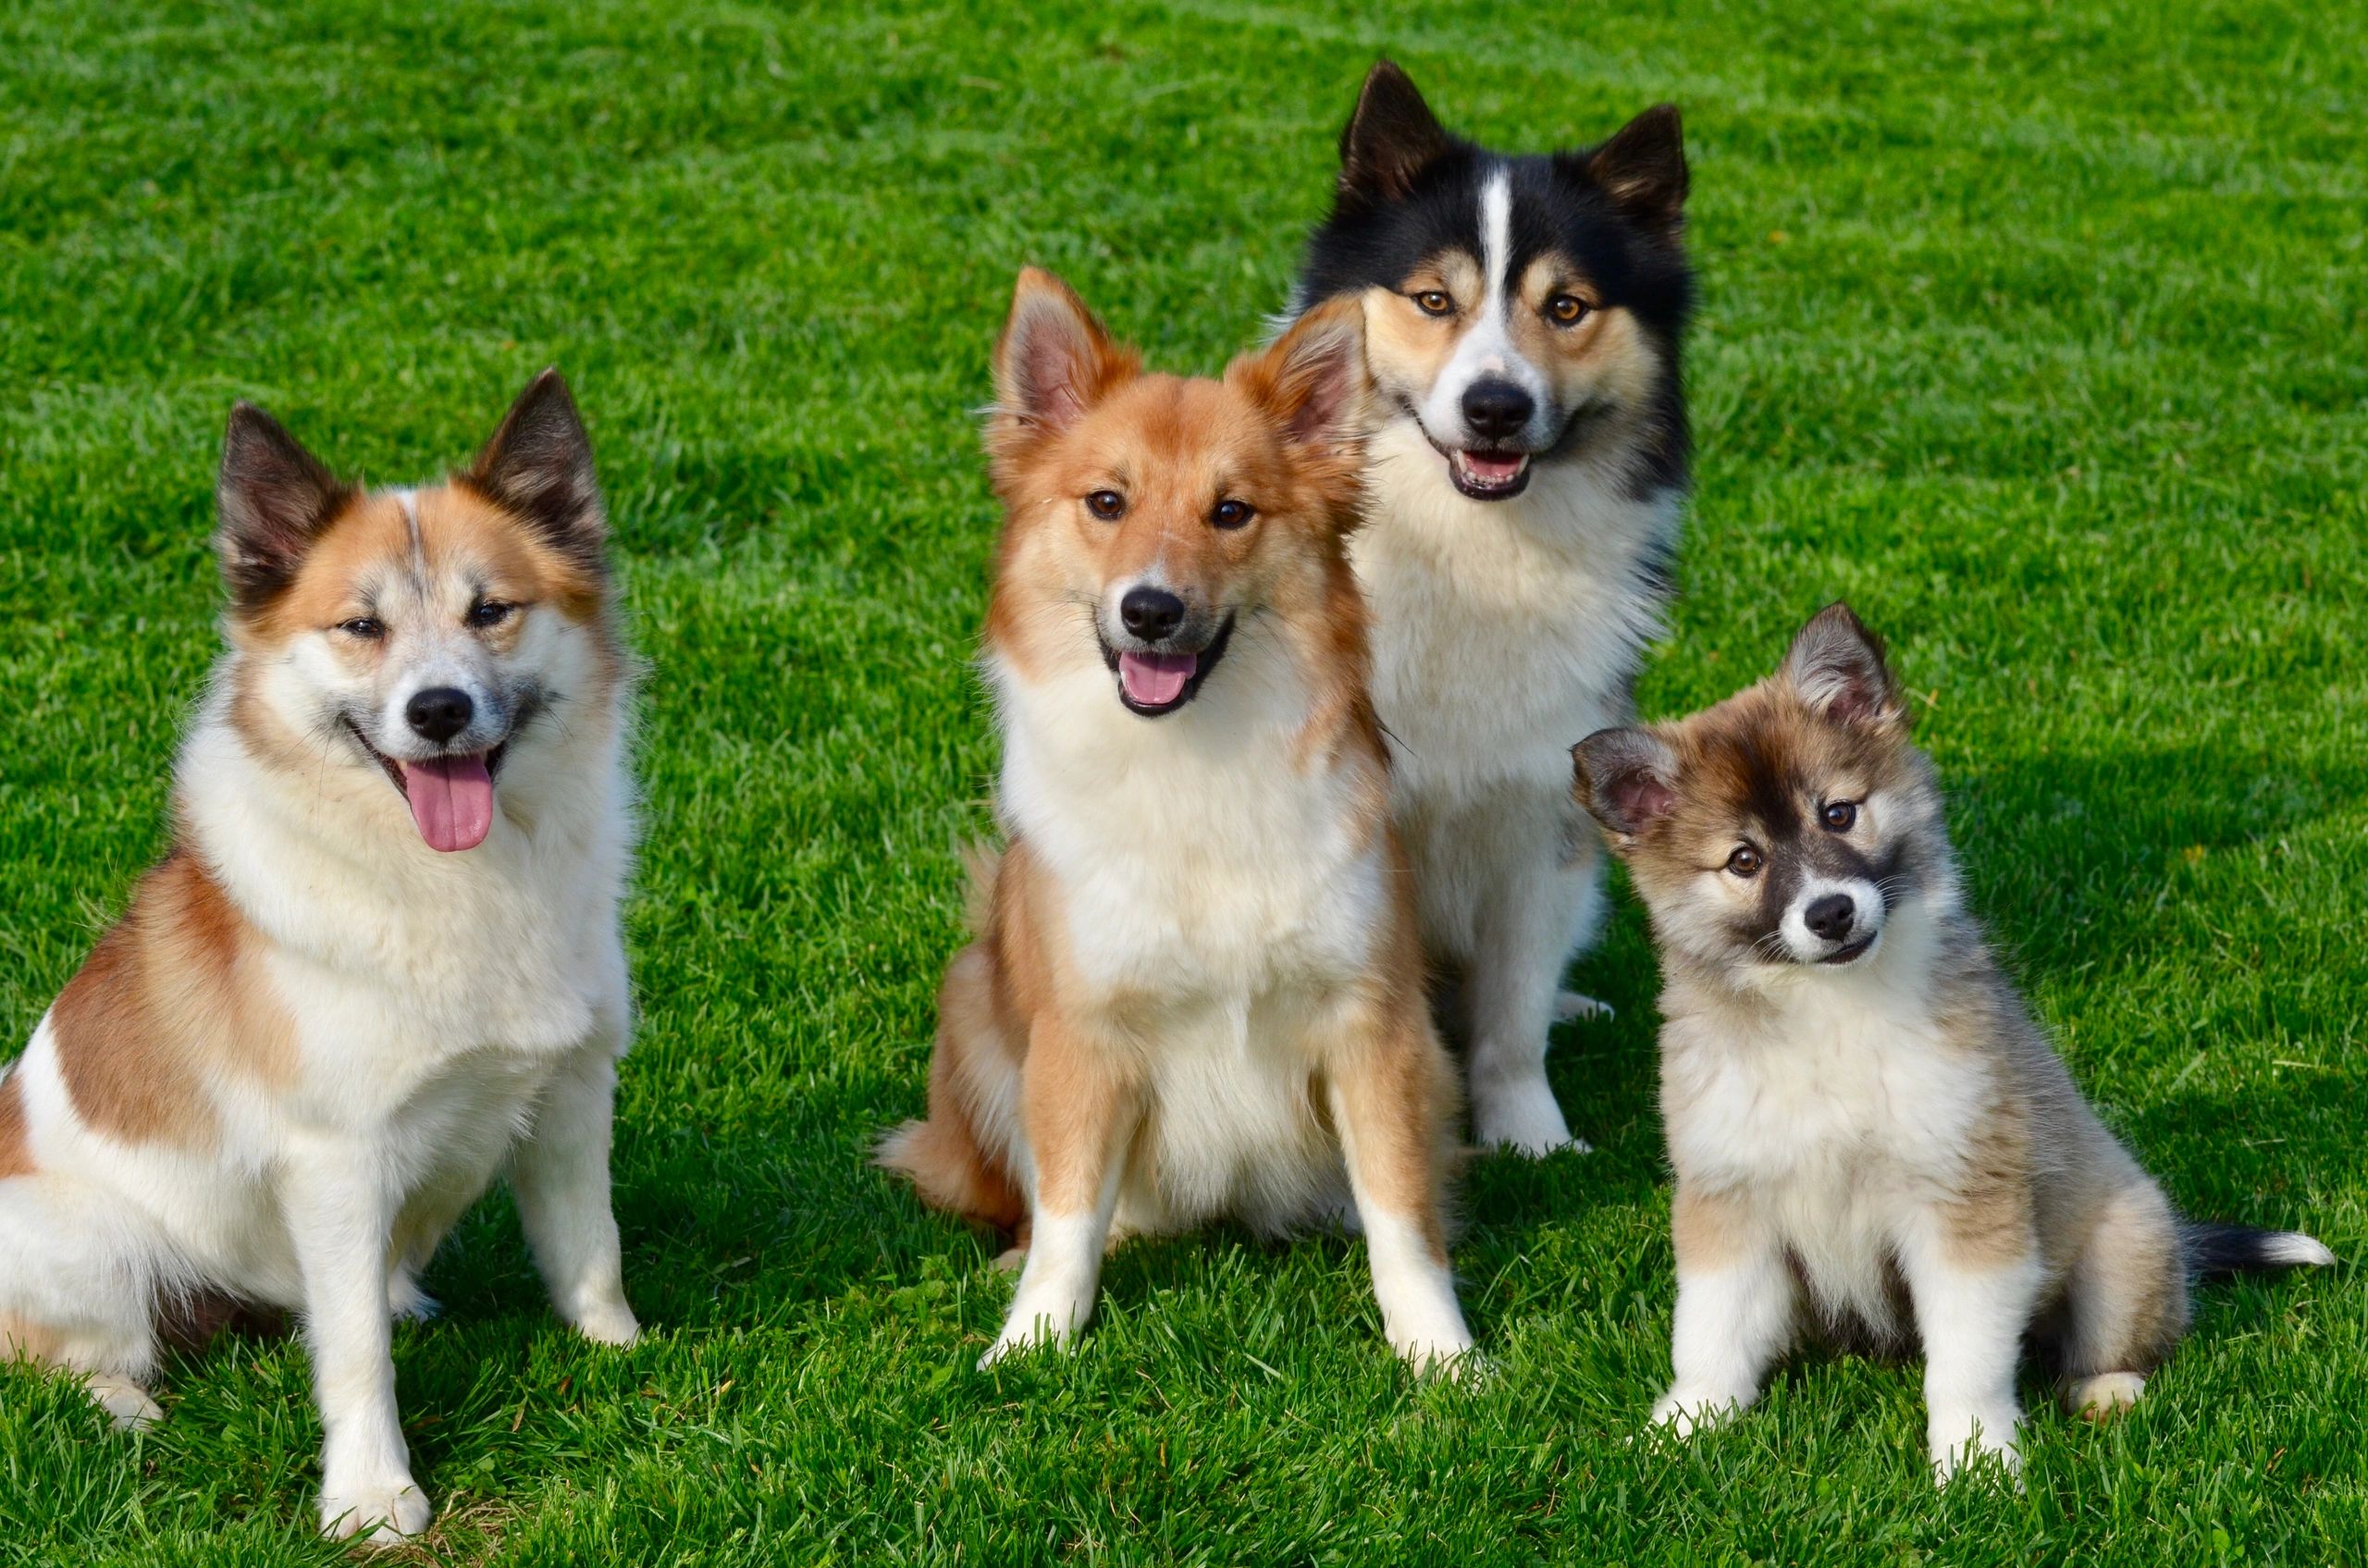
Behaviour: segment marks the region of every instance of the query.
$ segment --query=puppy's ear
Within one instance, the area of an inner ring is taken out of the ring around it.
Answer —
[[[1376,62],[1364,80],[1355,109],[1342,134],[1338,194],[1346,201],[1387,202],[1407,195],[1423,172],[1455,144],[1403,70],[1386,57]]]
[[[1272,415],[1292,443],[1326,454],[1354,456],[1361,434],[1365,382],[1363,309],[1361,301],[1343,296],[1303,314],[1269,349],[1240,356],[1227,369],[1225,378]]]
[[[1133,352],[1117,345],[1073,290],[1054,274],[1030,266],[1019,273],[1009,315],[993,356],[998,401],[991,422],[998,437],[1006,441],[1066,430],[1106,394],[1135,373],[1138,362]]]
[[[1572,747],[1575,796],[1610,834],[1615,847],[1624,848],[1650,825],[1669,814],[1676,805],[1676,757],[1668,745],[1646,730],[1633,727],[1598,730]]]
[[[218,526],[214,539],[224,580],[237,606],[251,611],[287,586],[314,538],[354,496],[353,488],[339,480],[268,414],[242,401],[235,405],[228,424],[216,488]]]
[[[1844,602],[1837,601],[1819,612],[1795,635],[1780,674],[1809,710],[1838,723],[1870,728],[1906,728],[1906,717],[1895,680],[1886,664],[1882,640],[1864,625]]]
[[[530,523],[564,551],[598,562],[606,530],[605,509],[597,481],[591,444],[570,390],[556,366],[545,369],[524,389],[463,478],[485,495]]]
[[[1643,111],[1610,139],[1577,160],[1585,172],[1626,215],[1654,229],[1673,234],[1682,228],[1684,204],[1689,190],[1689,175],[1684,151],[1681,117],[1676,105],[1664,103]]]

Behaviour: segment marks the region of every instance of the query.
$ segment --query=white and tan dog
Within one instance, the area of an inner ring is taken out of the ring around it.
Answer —
[[[999,401],[988,438],[1007,513],[984,650],[1005,748],[998,803],[1009,844],[984,885],[976,940],[954,959],[944,983],[927,1118],[897,1130],[882,1152],[937,1205],[1027,1233],[1027,1264],[989,1361],[1040,1340],[1066,1343],[1092,1314],[1104,1246],[1131,1232],[1174,1232],[1226,1216],[1272,1234],[1354,1216],[1362,1221],[1387,1338],[1418,1366],[1455,1359],[1470,1345],[1449,1268],[1441,1202],[1455,1104],[1453,1073],[1428,1015],[1412,891],[1388,818],[1386,759],[1365,689],[1363,616],[1342,542],[1355,520],[1360,323],[1353,304],[1310,314],[1269,350],[1237,360],[1221,381],[1145,374],[1055,278],[1024,273],[996,358]]]
[[[319,1518],[331,1535],[416,1533],[431,1511],[412,1473],[395,1399],[390,1319],[429,1309],[416,1279],[442,1235],[505,1170],[557,1311],[593,1340],[625,1345],[638,1332],[623,1288],[608,1170],[615,1063],[628,1043],[628,988],[618,916],[632,833],[624,747],[631,667],[617,637],[590,446],[564,383],[548,371],[524,391],[472,469],[438,487],[364,493],[338,481],[266,414],[242,403],[231,415],[217,490],[228,643],[176,767],[174,846],[54,1004],[0,1086],[0,1346],[76,1374],[126,1423],[160,1414],[145,1389],[163,1340],[250,1306],[298,1314],[310,1344],[326,1434]]]

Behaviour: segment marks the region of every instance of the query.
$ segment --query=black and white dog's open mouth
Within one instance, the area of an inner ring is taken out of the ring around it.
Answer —
[[[1498,500],[1518,495],[1527,485],[1532,457],[1526,452],[1484,452],[1469,449],[1451,451],[1448,455],[1449,477],[1460,492],[1472,499]]]

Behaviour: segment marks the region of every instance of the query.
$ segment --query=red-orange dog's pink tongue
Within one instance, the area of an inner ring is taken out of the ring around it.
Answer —
[[[1126,693],[1135,703],[1148,707],[1163,707],[1177,700],[1197,667],[1198,654],[1143,654],[1123,651],[1119,656],[1120,677]]]
[[[485,754],[401,762],[408,800],[423,840],[438,852],[464,851],[477,846],[488,833],[493,815],[493,785]]]

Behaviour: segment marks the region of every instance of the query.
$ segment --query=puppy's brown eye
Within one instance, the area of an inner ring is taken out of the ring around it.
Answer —
[[[1856,803],[1845,801],[1828,802],[1821,808],[1820,817],[1824,827],[1831,832],[1846,833],[1855,824],[1858,811]]]
[[[1585,302],[1573,295],[1558,294],[1548,301],[1547,308],[1549,315],[1556,323],[1564,326],[1575,325],[1589,313],[1589,307]]]
[[[337,629],[348,636],[362,640],[377,640],[385,635],[384,623],[373,617],[356,617],[339,623]]]
[[[1427,315],[1441,316],[1448,315],[1452,309],[1453,302],[1450,297],[1443,291],[1435,290],[1417,292],[1412,296],[1418,308]]]
[[[1104,489],[1091,493],[1086,499],[1087,505],[1095,517],[1107,521],[1114,521],[1122,516],[1126,509],[1125,498],[1116,491]]]
[[[1740,878],[1748,879],[1757,875],[1762,868],[1763,861],[1759,852],[1748,846],[1740,846],[1728,858],[1725,868],[1728,872]]]
[[[1255,513],[1248,504],[1233,499],[1226,499],[1219,501],[1212,512],[1212,522],[1220,528],[1231,529],[1244,526]]]

